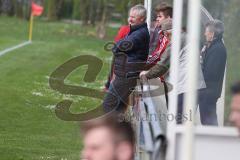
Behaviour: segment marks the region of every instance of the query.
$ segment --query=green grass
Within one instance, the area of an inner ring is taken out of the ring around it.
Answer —
[[[97,81],[93,83],[86,83],[82,80],[86,67],[82,67],[73,72],[66,81],[67,84],[81,85],[100,90],[106,79],[109,67],[111,57],[111,53],[104,51],[103,46],[108,40],[112,40],[116,30],[108,28],[109,37],[105,40],[100,40],[95,37],[95,28],[82,27],[78,25],[68,24],[57,22],[47,22],[36,19],[34,24],[33,43],[29,45],[6,54],[0,57],[0,155],[0,160],[43,160],[47,159],[56,160],[63,159],[74,160],[79,159],[80,152],[82,145],[77,122],[66,122],[59,119],[55,116],[54,107],[57,103],[64,99],[69,99],[75,101],[71,110],[76,113],[88,110],[94,107],[101,102],[95,99],[78,96],[66,95],[61,94],[53,90],[49,87],[48,80],[50,74],[60,65],[72,58],[81,55],[94,55],[100,58],[104,61],[104,66],[97,78]],[[14,18],[4,17],[0,17],[0,51],[7,48],[21,43],[27,40],[28,22]],[[228,50],[228,66],[227,75],[225,115],[227,120],[229,112],[230,95],[229,90],[230,85],[240,77],[239,69],[240,65],[239,61],[240,57],[239,52],[233,52],[226,38],[225,42]]]
[[[52,159],[56,160],[65,159],[72,160],[79,159],[81,146],[82,146],[79,131],[79,127],[77,122],[68,122],[58,119],[54,112],[54,106],[63,99],[69,99],[74,101],[74,106],[70,109],[75,113],[88,110],[97,106],[101,101],[79,96],[65,95],[59,93],[53,90],[49,87],[48,80],[51,73],[60,65],[72,58],[81,55],[94,55],[100,58],[104,61],[104,65],[95,83],[86,83],[82,80],[86,67],[82,67],[78,69],[71,74],[66,81],[67,84],[81,85],[100,90],[106,79],[111,57],[111,53],[104,51],[103,47],[107,40],[111,40],[116,31],[113,29],[108,29],[109,37],[105,40],[100,40],[95,37],[95,28],[82,27],[78,25],[68,24],[57,22],[47,22],[36,19],[34,23],[33,43],[32,44],[8,53],[0,57],[0,74],[1,72],[0,84],[0,160],[38,160]],[[23,42],[27,39],[28,22],[14,18],[4,17],[0,17],[0,50],[16,45]]]

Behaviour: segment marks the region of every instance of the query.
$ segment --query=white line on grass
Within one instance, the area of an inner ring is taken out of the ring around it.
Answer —
[[[6,49],[2,51],[0,51],[0,56],[1,56],[9,52],[22,47],[32,43],[31,41],[27,41],[25,42],[20,44]]]

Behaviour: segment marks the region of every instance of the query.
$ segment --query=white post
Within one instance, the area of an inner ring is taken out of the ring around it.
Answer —
[[[170,82],[173,86],[173,90],[169,93],[169,109],[168,114],[171,115],[176,115],[177,111],[177,102],[178,98],[177,89],[178,76],[179,62],[179,55],[181,43],[181,34],[182,18],[183,0],[174,0],[173,5],[174,10],[173,11],[173,23],[172,44],[171,52],[170,77]],[[166,160],[174,160],[175,158],[175,137],[176,119],[172,120],[174,121],[168,121],[167,128],[168,147]]]
[[[144,6],[147,10],[148,6],[148,0],[144,0]]]
[[[224,113],[225,105],[225,99],[226,83],[226,77],[227,69],[225,66],[225,71],[223,84],[222,89],[221,97],[218,99],[217,104],[217,111],[218,125],[222,127],[224,126],[224,115],[225,111]]]
[[[197,91],[198,75],[199,53],[199,49],[200,27],[200,0],[189,0],[188,13],[188,44],[192,45],[189,49],[188,58],[189,63],[188,64],[188,69],[187,73],[188,79],[188,90],[186,96],[185,105],[185,114],[189,116],[189,118],[184,124],[183,144],[182,145],[183,151],[182,155],[181,160],[193,160],[194,136],[194,108],[196,107],[197,103]]]
[[[147,21],[149,31],[150,31],[151,23],[151,18],[152,4],[152,0],[145,0],[144,3],[144,5],[147,10],[147,16],[146,23]]]

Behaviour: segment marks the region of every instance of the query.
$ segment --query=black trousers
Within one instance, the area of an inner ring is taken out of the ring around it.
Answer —
[[[216,109],[216,104],[218,99],[217,97],[210,94],[203,89],[198,92],[198,101],[200,114],[201,124],[204,125],[214,125],[214,126],[218,125]],[[178,100],[177,117],[177,124],[181,124],[183,119],[183,113],[184,97],[184,93],[178,95]]]
[[[116,76],[114,80],[110,85],[109,89],[106,95],[105,96],[103,103],[104,110],[106,113],[111,111],[124,112],[126,108],[124,107],[128,105],[128,98],[130,94],[131,94],[137,83],[137,79],[135,78],[128,78]]]
[[[178,101],[177,105],[178,103],[177,110],[177,115],[176,118],[177,116],[176,120],[177,124],[182,124],[183,118],[183,112],[184,98],[184,93],[180,94],[178,96]]]
[[[212,125],[216,126],[218,125],[216,109],[216,104],[218,99],[219,98],[215,96],[210,94],[203,89],[203,90],[199,92],[199,108],[201,121],[202,125]]]

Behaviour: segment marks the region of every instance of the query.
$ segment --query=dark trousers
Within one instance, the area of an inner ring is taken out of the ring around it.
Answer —
[[[203,90],[199,92],[199,108],[201,121],[202,125],[218,125],[216,109],[216,105],[218,98],[218,97],[212,95],[207,93]]]
[[[200,114],[201,124],[204,125],[218,125],[216,109],[217,98],[207,93],[203,90],[200,90],[198,93],[198,101]],[[183,113],[184,97],[184,93],[178,95],[178,101],[177,116],[176,122],[177,120],[177,124],[181,124],[183,120]]]
[[[125,106],[129,105],[128,104],[128,98],[130,94],[131,94],[137,83],[137,79],[136,78],[134,79],[116,76],[114,80],[110,85],[108,92],[107,92],[105,97],[103,103],[104,110],[106,113],[111,111],[124,112],[126,108]]]
[[[177,116],[176,120],[177,124],[182,124],[183,118],[183,112],[184,98],[184,93],[180,94],[178,96],[178,101],[177,105],[178,103],[177,110],[177,115],[176,118]]]
[[[108,90],[110,86],[111,81],[113,76],[114,70],[114,56],[112,60],[111,66],[110,73],[109,71],[107,82],[105,84],[105,88]]]

